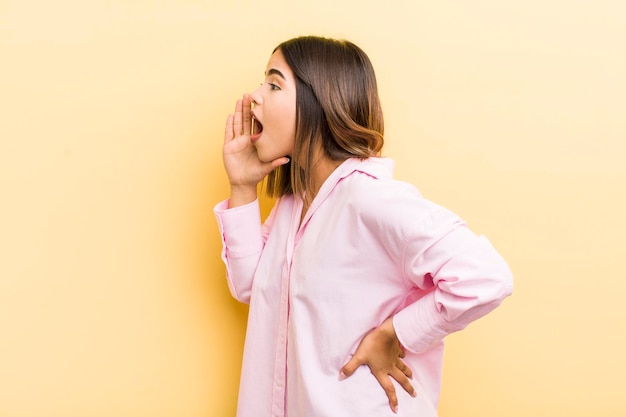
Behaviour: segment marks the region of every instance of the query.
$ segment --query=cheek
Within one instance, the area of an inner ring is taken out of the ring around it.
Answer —
[[[296,124],[296,115],[295,106],[289,106],[284,109],[283,115],[284,113],[284,118],[286,131],[289,131],[295,138]]]

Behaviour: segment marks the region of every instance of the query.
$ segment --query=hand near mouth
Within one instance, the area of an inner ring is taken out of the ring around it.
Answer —
[[[290,161],[287,157],[282,157],[270,162],[262,162],[258,157],[256,149],[251,140],[252,120],[250,95],[244,94],[243,99],[237,100],[234,114],[229,115],[226,122],[223,151],[224,166],[231,186],[231,192],[230,207],[234,207],[254,201],[257,197],[257,185],[274,169]]]

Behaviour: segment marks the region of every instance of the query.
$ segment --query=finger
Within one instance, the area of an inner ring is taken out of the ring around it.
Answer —
[[[243,98],[242,104],[243,110],[243,135],[251,135],[251,101],[250,97],[247,93]]]
[[[237,101],[235,109],[233,126],[234,136],[238,136],[242,134],[242,127],[243,109],[243,105],[242,100],[237,100]]]
[[[283,157],[263,164],[262,171],[261,173],[264,177],[270,174],[273,170],[282,165],[284,165],[289,162],[289,158],[287,157]],[[345,379],[346,375],[344,375],[342,379],[341,373],[340,372],[339,380]]]
[[[409,378],[412,378],[412,371],[402,360],[398,359],[396,363],[396,367],[402,372]]]
[[[364,364],[355,354],[343,367],[340,371],[339,375],[339,379],[340,381],[350,376],[355,372],[358,367]]]
[[[375,374],[376,378],[388,397],[390,406],[393,412],[397,414],[398,406],[398,401],[396,393],[395,388],[391,380],[387,374],[382,373],[380,374]]]
[[[410,381],[404,373],[399,370],[395,370],[392,374],[390,374],[402,387],[403,389],[413,397],[417,395],[415,390]]]
[[[273,170],[278,167],[286,164],[290,162],[290,158],[288,157],[283,157],[272,161],[270,164],[271,164],[271,170]]]
[[[233,127],[233,115],[229,114],[227,118],[226,124],[225,128],[224,143],[226,143],[230,141],[234,138]]]

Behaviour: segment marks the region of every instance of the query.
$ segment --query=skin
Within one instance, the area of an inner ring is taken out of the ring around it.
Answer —
[[[395,379],[413,398],[417,395],[410,381],[412,377],[412,371],[402,360],[405,356],[395,332],[391,318],[388,318],[379,326],[366,335],[362,340],[353,356],[340,371],[339,379],[343,380],[353,374],[359,366],[367,365],[387,395],[391,409],[395,414],[398,410],[398,400],[394,385],[391,378]]]
[[[249,95],[244,95],[243,99],[237,100],[234,114],[229,115],[226,122],[223,151],[223,159],[226,172],[230,183],[231,193],[228,207],[233,208],[253,202],[257,199],[257,185],[273,170],[279,166],[289,162],[289,158],[283,156],[268,162],[264,162],[259,159],[256,148],[251,141],[251,103]]]
[[[257,185],[273,170],[279,166],[288,163],[293,151],[295,136],[296,84],[293,74],[279,49],[271,56],[266,69],[266,77],[264,83],[251,95],[246,94],[236,102],[234,114],[229,115],[226,122],[223,151],[224,166],[230,183],[231,193],[228,207],[232,208],[250,203],[257,199]],[[365,336],[353,356],[341,369],[339,375],[340,380],[350,377],[358,367],[364,365],[368,366],[388,397],[390,406],[395,414],[398,409],[398,401],[392,377],[410,394],[415,397],[415,390],[411,384],[412,372],[403,361],[405,354],[401,347],[390,317],[379,326]],[[311,174],[314,185],[314,195],[339,163],[328,159],[320,148],[315,153],[317,161]],[[252,134],[252,115],[264,125],[261,134]],[[302,217],[306,212],[307,207],[303,207]]]

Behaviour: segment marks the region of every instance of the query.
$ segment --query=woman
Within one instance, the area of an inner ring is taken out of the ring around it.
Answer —
[[[383,140],[383,120],[373,68],[366,54],[351,42],[316,37],[299,37],[280,44],[270,57],[262,86],[236,103],[235,112],[227,118],[223,154],[231,191],[230,198],[218,204],[215,209],[223,241],[223,254],[231,295],[250,306],[238,404],[238,417],[287,416],[291,417],[344,416],[437,416],[444,337],[494,309],[512,290],[512,277],[507,264],[484,237],[473,234],[455,214],[423,198],[414,186],[392,179],[393,162],[380,156]],[[261,224],[256,186],[267,177],[267,194],[278,198],[265,224]]]

